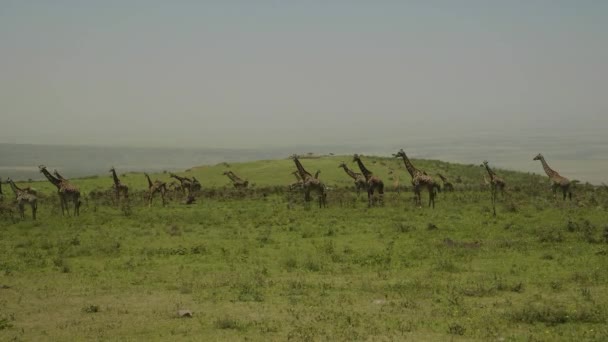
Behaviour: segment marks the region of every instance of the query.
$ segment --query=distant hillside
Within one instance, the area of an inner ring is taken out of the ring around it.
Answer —
[[[196,177],[205,187],[231,187],[231,181],[221,173],[230,169],[243,179],[248,179],[253,186],[283,186],[295,181],[295,177],[290,173],[296,170],[292,159],[285,159],[266,160],[238,163],[222,163],[211,165],[195,167],[176,174]],[[342,155],[338,156],[325,156],[301,159],[302,164],[309,172],[314,174],[317,170],[321,170],[320,179],[331,187],[338,187],[349,186],[354,183],[338,165],[343,161],[352,169],[359,173],[357,165],[352,162],[352,156]],[[436,176],[438,172],[448,177],[454,184],[457,177],[461,178],[463,185],[479,185],[483,183],[483,176],[487,174],[484,169],[478,165],[472,164],[466,165],[433,160],[412,159],[413,163],[418,167],[439,180]],[[410,185],[410,177],[405,168],[401,159],[372,156],[363,156],[363,161],[367,168],[383,179],[386,187],[391,188],[398,176],[401,185]],[[548,182],[546,177],[522,172],[495,169],[511,185],[522,185],[531,182]],[[109,172],[107,175],[102,175],[72,180],[84,191],[111,187],[112,182]],[[147,188],[146,180],[142,173],[125,173],[117,168],[122,181],[132,189],[143,189]],[[153,179],[157,178],[168,182],[172,180],[168,173],[150,174]],[[53,190],[48,182],[35,182],[33,186],[40,189]],[[388,174],[392,168],[394,174]]]

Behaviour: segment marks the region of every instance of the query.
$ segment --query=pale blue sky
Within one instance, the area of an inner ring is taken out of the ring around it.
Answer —
[[[283,1],[0,1],[0,143],[109,144],[170,146],[247,147],[364,142],[398,143],[410,137],[453,136],[500,132],[519,138],[537,135],[541,129],[550,135],[601,135],[608,126],[608,1]]]

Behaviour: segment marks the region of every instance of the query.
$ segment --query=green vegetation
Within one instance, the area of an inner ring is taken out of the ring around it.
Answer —
[[[496,170],[507,182],[507,194],[498,197],[497,216],[493,217],[489,190],[482,183],[483,168],[434,161],[414,160],[416,166],[432,174],[439,172],[450,177],[457,191],[438,194],[436,210],[414,207],[411,189],[385,193],[385,206],[368,209],[366,195],[357,197],[345,172],[337,167],[340,161],[351,163],[349,156],[301,160],[310,172],[322,169],[321,178],[330,187],[327,210],[303,203],[301,194],[287,192],[284,186],[293,181],[291,160],[265,161],[230,165],[230,169],[256,185],[246,191],[233,189],[222,171],[229,169],[224,165],[194,168],[183,175],[195,175],[206,188],[193,206],[173,201],[163,208],[157,199],[151,209],[144,205],[141,191],[147,186],[142,174],[121,175],[121,180],[131,188],[130,204],[113,205],[111,199],[90,199],[88,194],[112,186],[110,175],[72,181],[86,194],[80,217],[62,218],[54,188],[47,182],[27,183],[42,193],[37,220],[16,221],[0,216],[0,340],[163,340],[174,339],[197,340],[406,340],[607,340],[608,307],[608,190],[578,183],[573,202],[553,201],[546,177]],[[393,189],[388,167],[397,171],[403,186],[411,180],[398,159],[364,158],[367,167],[385,180],[387,190]],[[179,318],[177,310],[193,310],[193,318]],[[168,181],[168,173],[150,176]]]

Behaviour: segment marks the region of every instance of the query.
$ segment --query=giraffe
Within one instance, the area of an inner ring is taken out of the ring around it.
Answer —
[[[504,196],[504,189],[506,185],[505,181],[501,178],[497,176],[495,172],[490,168],[487,160],[484,160],[481,166],[485,168],[487,172],[489,177],[492,194],[492,198],[493,212],[496,217],[495,201],[496,203],[497,192],[500,191]]]
[[[556,171],[552,170],[547,163],[543,155],[540,153],[532,160],[540,160],[542,164],[543,168],[545,172],[548,176],[550,181],[552,190],[555,198],[557,197],[557,189],[561,188],[563,195],[563,200],[565,200],[567,195],[571,201],[572,199],[572,193],[570,187],[571,182],[566,178],[562,176]]]
[[[158,192],[160,194],[162,202],[162,205],[165,206],[166,183],[159,180],[154,180],[156,181],[152,182],[148,174],[144,173],[145,176],[148,182],[148,201],[149,207],[151,206],[153,199],[154,194]]]
[[[454,191],[454,187],[452,183],[450,182],[448,178],[439,173],[437,173],[437,176],[441,179],[443,183],[443,187],[445,191],[450,191],[448,192]]]
[[[300,161],[298,156],[294,154],[291,158],[292,158],[296,166],[299,175],[302,180],[302,187],[304,191],[305,195],[305,201],[309,202],[311,199],[310,193],[313,191],[317,192],[318,196],[319,207],[326,207],[326,199],[327,195],[325,186],[318,178],[314,178],[309,172],[305,170]]]
[[[79,189],[64,178],[60,179],[52,175],[51,174],[44,165],[39,165],[40,172],[44,174],[47,179],[54,185],[57,187],[62,211],[62,216],[66,211],[68,216],[70,215],[69,212],[68,202],[72,201],[74,205],[74,215],[79,217],[79,209],[81,204],[80,197],[80,193]]]
[[[364,166],[359,155],[354,153],[353,157],[353,161],[357,162],[358,166],[366,180],[367,189],[368,197],[368,207],[372,206],[374,192],[377,188],[379,195],[379,200],[382,205],[383,201],[384,189],[384,184],[381,179],[376,176]]]
[[[12,179],[8,178],[7,181],[15,195],[20,214],[22,219],[25,219],[25,203],[29,204],[31,208],[33,220],[36,220],[37,204],[37,196],[30,193],[17,187]]]
[[[248,184],[249,184],[248,180],[244,180],[239,177],[231,171],[225,171],[224,170],[223,175],[227,176],[232,182],[234,187],[237,188],[247,188]]]
[[[435,190],[440,191],[440,188],[436,182],[429,176],[425,172],[418,169],[413,165],[402,148],[394,155],[397,158],[402,158],[404,162],[405,167],[410,175],[412,179],[412,183],[414,190],[416,202],[417,206],[421,206],[421,188],[425,187],[429,193],[429,206],[435,207]]]
[[[345,163],[346,162],[343,162],[339,164],[338,168],[343,168],[347,175],[351,177],[354,181],[355,186],[357,193],[358,196],[360,196],[360,191],[367,188],[367,182],[364,176],[360,173],[354,172],[353,170],[349,169]]]
[[[120,199],[120,194],[123,193],[124,198],[127,199],[128,197],[128,190],[129,190],[127,185],[121,183],[117,175],[116,171],[114,167],[110,167],[112,168],[108,171],[112,174],[114,184],[113,184],[112,188],[114,189],[116,196],[117,201],[121,200]]]
[[[182,190],[184,193],[185,194],[186,192],[186,190],[189,195],[192,189],[192,180],[186,177],[182,177],[172,173],[170,173],[170,177],[173,178],[177,179],[181,184]]]

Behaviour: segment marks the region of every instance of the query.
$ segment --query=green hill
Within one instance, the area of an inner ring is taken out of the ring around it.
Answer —
[[[292,183],[295,179],[291,173],[296,170],[293,160],[287,158],[275,160],[264,160],[242,163],[222,163],[214,165],[198,166],[175,174],[190,177],[194,176],[202,183],[204,188],[214,188],[231,187],[231,181],[221,173],[227,170],[232,170],[240,177],[248,180],[253,187],[282,186]],[[352,156],[322,156],[318,157],[302,157],[301,162],[309,172],[314,174],[317,170],[321,171],[320,178],[328,187],[350,187],[353,182],[338,165],[343,161],[356,172],[360,172],[356,164],[352,160]],[[416,167],[427,172],[438,180],[435,174],[440,173],[447,177],[457,186],[455,182],[456,178],[460,177],[462,181],[461,186],[478,186],[483,183],[483,176],[487,175],[485,170],[478,165],[466,165],[433,160],[411,159]],[[363,156],[363,161],[367,168],[384,180],[386,189],[390,192],[397,177],[401,186],[408,185],[411,179],[405,168],[401,159],[372,156]],[[547,177],[520,172],[495,169],[511,186],[533,183],[548,184]],[[101,175],[71,180],[84,192],[109,188],[112,184],[110,173],[106,175]],[[132,189],[147,189],[147,182],[142,173],[130,173],[122,174],[118,171],[122,182]],[[32,183],[22,183],[46,192],[55,190],[49,182],[34,182]],[[169,182],[173,181],[166,172],[158,174],[150,174],[151,178]],[[63,170],[64,176],[69,177],[69,170]],[[394,174],[388,174],[392,168]]]

